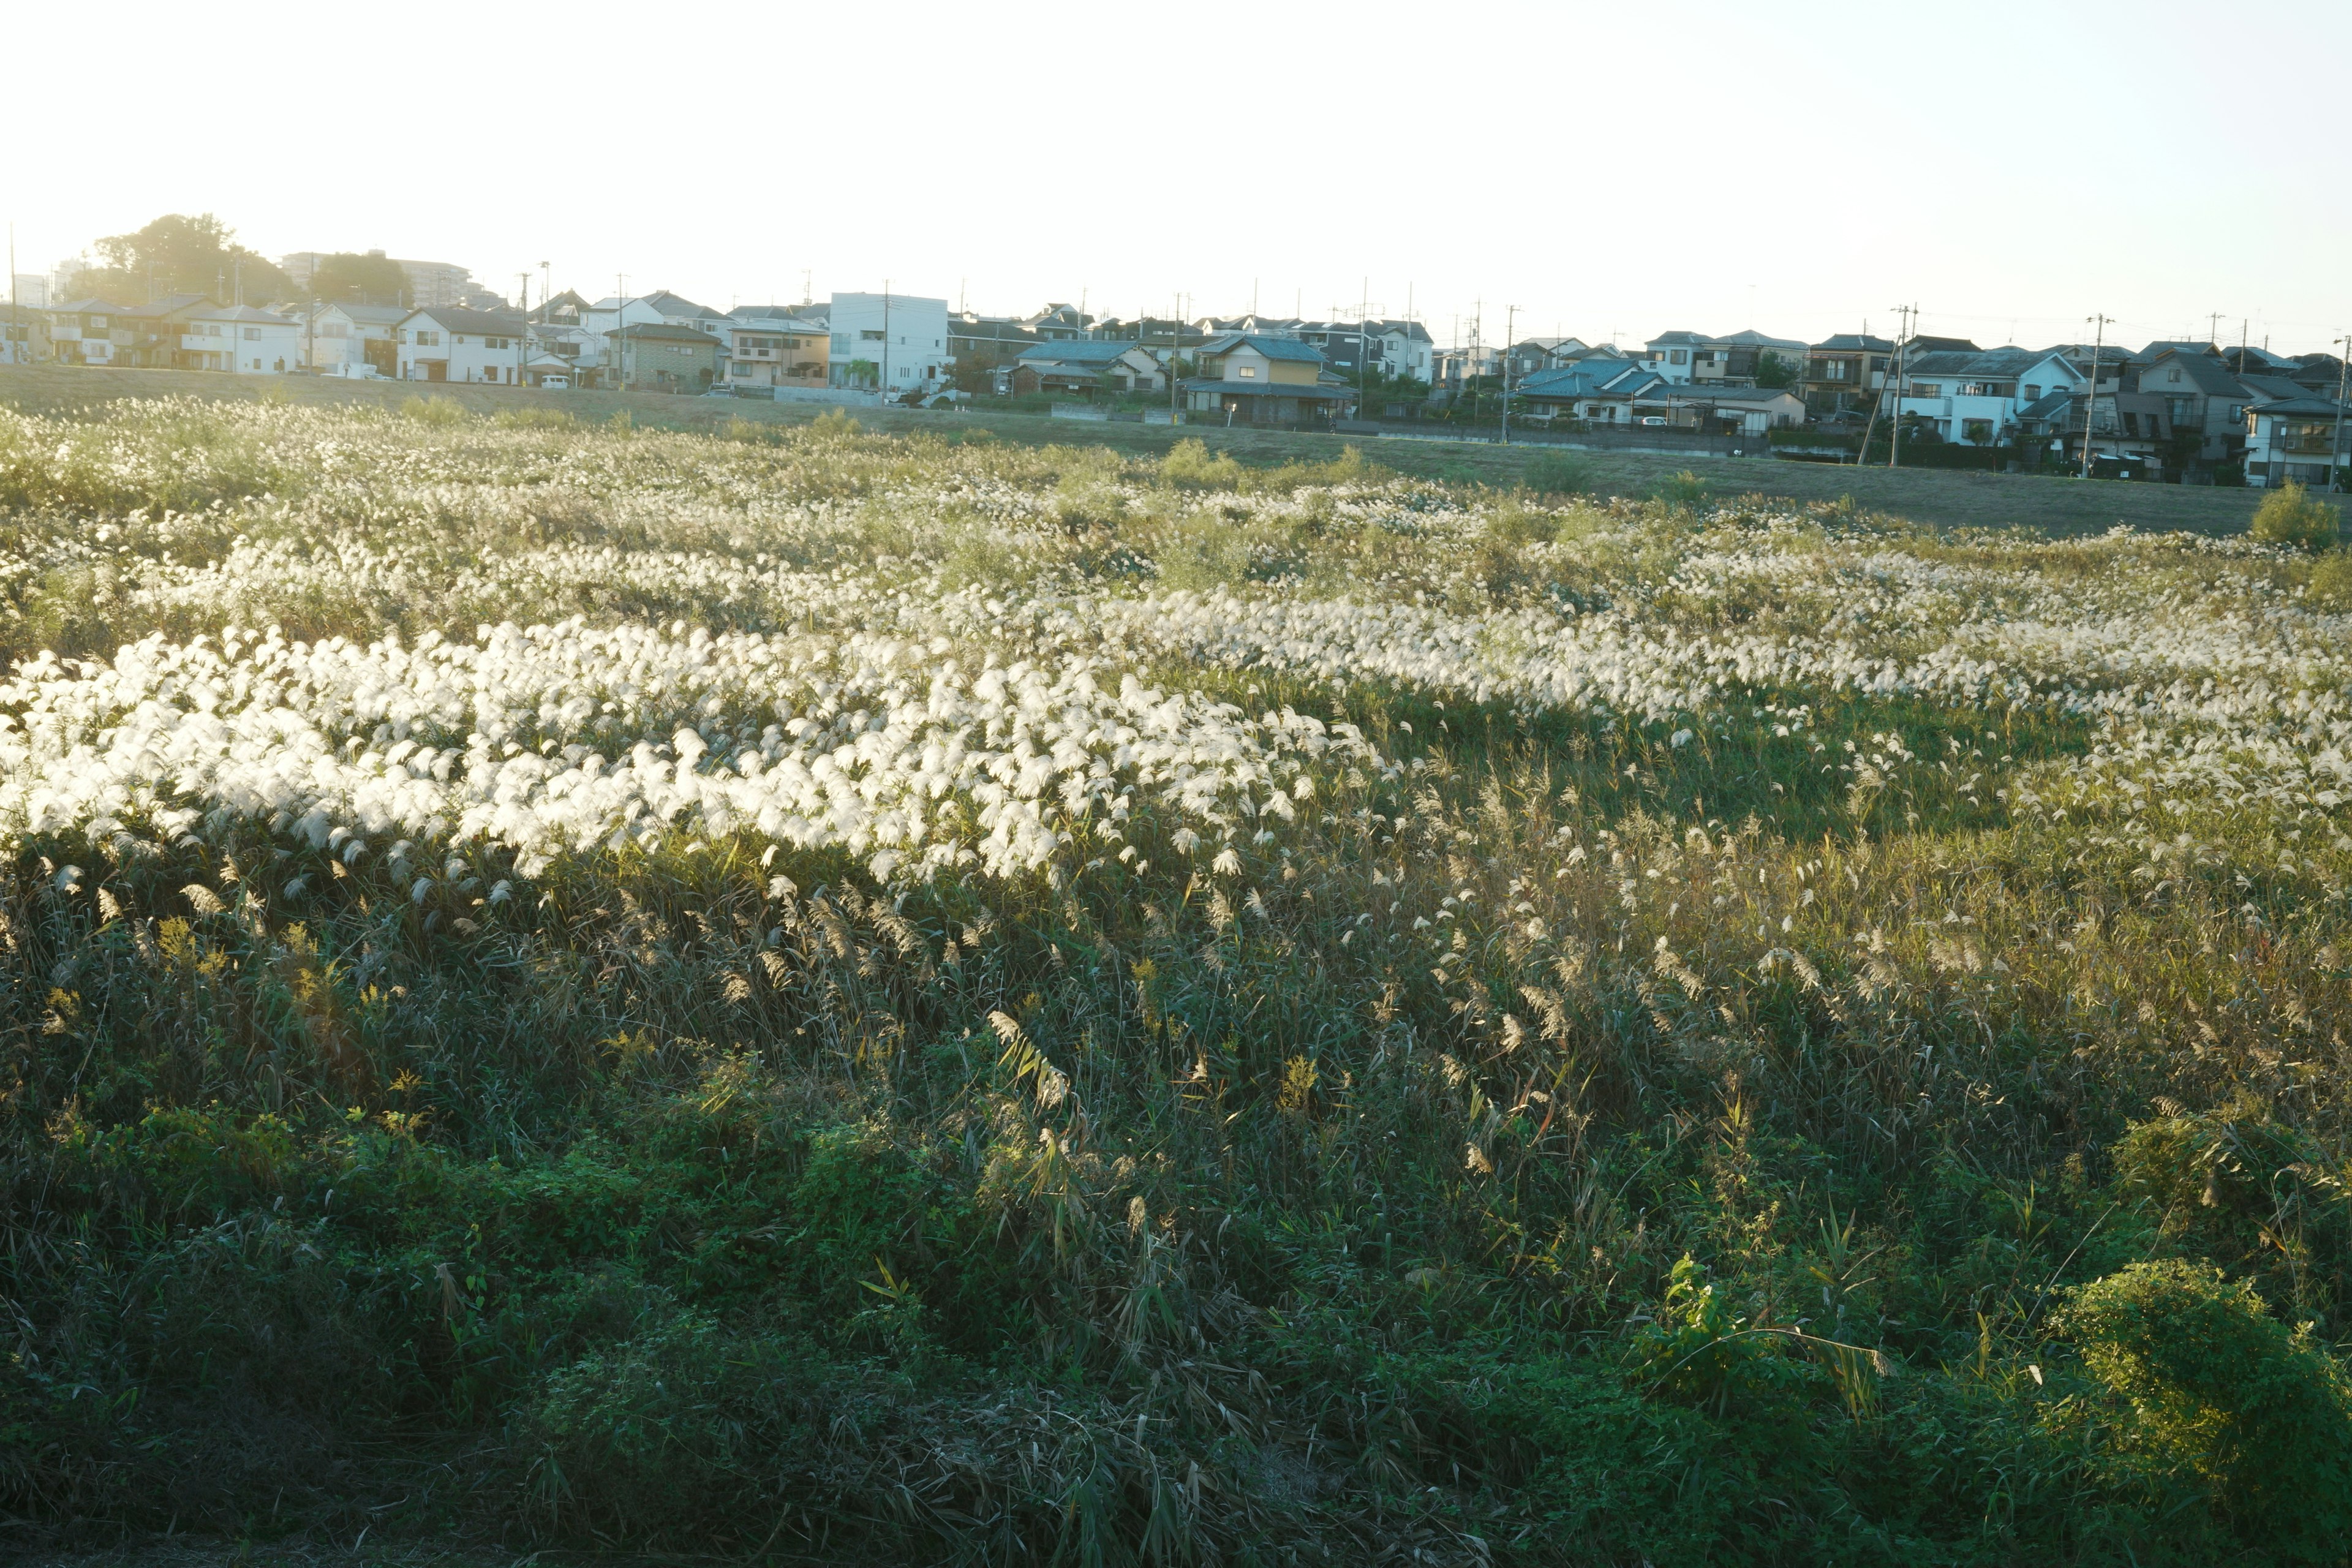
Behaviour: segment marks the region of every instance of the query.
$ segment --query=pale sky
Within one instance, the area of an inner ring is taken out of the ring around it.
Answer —
[[[15,29],[41,67],[7,72],[0,216],[15,221],[18,270],[34,271],[166,211],[215,212],[263,253],[364,248],[460,263],[510,297],[524,267],[587,295],[667,287],[717,307],[884,286],[1003,312],[1081,298],[1097,313],[1274,311],[1414,310],[1443,344],[1483,309],[1486,338],[1559,332],[1632,342],[1670,328],[1802,337],[1895,325],[1895,305],[1918,303],[1922,330],[1996,343],[2088,340],[2094,311],[2115,317],[2110,341],[2208,335],[2311,350],[2352,327],[2336,75],[2352,53],[2352,5],[1988,2],[1965,7],[1874,3],[1349,4],[738,4],[323,6],[258,0],[213,19],[134,0],[96,24],[109,39],[169,38],[160,79],[131,92],[92,87],[136,63],[63,67],[91,23],[52,8]]]

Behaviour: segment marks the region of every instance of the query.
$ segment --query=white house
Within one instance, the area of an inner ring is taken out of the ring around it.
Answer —
[[[306,333],[306,359],[312,372],[339,375],[350,374],[361,367],[371,367],[388,378],[396,374],[395,331],[409,311],[395,306],[328,304],[312,313]]]
[[[822,384],[830,332],[822,319],[782,314],[749,315],[738,311],[721,335],[726,359],[724,374],[730,387],[769,387],[786,384]]]
[[[207,305],[187,312],[178,324],[178,363],[186,368],[278,375],[299,371],[303,355],[303,323],[296,319],[251,307]]]
[[[897,294],[834,293],[827,314],[829,323],[828,383],[836,387],[861,385],[879,387],[887,395],[936,390],[951,367],[948,349],[948,305],[945,300]]]
[[[1916,415],[1944,440],[1977,447],[1999,444],[2021,423],[2021,411],[2054,394],[2074,395],[2084,387],[2089,376],[2061,349],[2032,351],[2007,347],[1981,352],[1942,351],[1907,356],[1902,363],[1903,382],[1895,405],[1902,415]],[[2110,372],[2103,367],[2103,385]]]
[[[2246,482],[2251,488],[2276,488],[2292,482],[2324,487],[2331,482],[2331,468],[2341,469],[2345,460],[2337,447],[2339,410],[2335,399],[2296,388],[2293,395],[2263,398],[2247,412]],[[2352,421],[2342,426],[2348,444],[2352,442]]]
[[[398,379],[515,385],[528,382],[528,325],[521,317],[454,307],[440,307],[407,312],[395,331]]]

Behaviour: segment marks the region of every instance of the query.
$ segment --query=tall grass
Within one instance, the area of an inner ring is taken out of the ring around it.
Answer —
[[[0,1490],[15,1543],[166,1531],[331,1540],[457,1530],[541,1545],[840,1561],[2339,1562],[2352,1233],[2344,1118],[2352,843],[2322,764],[2333,619],[2286,552],[2170,540],[1927,536],[1890,519],[1479,492],[1393,479],[1355,457],[1308,470],[868,436],[846,419],[761,440],[170,405],[0,426],[9,545],[0,631],[20,679],[72,681],[137,638],[484,638],[499,620],[736,629],[811,659],[854,633],[994,666],[1070,659],[1245,708],[1355,724],[1388,768],[1335,760],[1219,827],[1140,789],[1024,873],[894,878],[859,844],[691,826],[586,843],[528,869],[491,831],[404,840],[354,818],[337,837],[215,797],[12,826],[0,889],[0,1272],[16,1336],[0,1375]],[[1608,701],[1503,678],[1641,637]],[[1698,645],[1853,649],[1848,662],[1679,676]],[[2092,634],[2163,622],[2166,657],[2215,672],[2175,689]],[[2302,648],[2324,677],[2297,694],[2228,683],[2255,646]],[[675,765],[746,757],[764,715],[719,707]],[[1916,679],[1959,649],[1999,668],[1971,686]],[[1411,659],[1331,652],[1370,616]],[[181,504],[186,472],[268,477]],[[554,713],[502,744],[561,753]],[[1249,618],[1329,602],[1334,624]],[[6,688],[11,725],[51,712]]]

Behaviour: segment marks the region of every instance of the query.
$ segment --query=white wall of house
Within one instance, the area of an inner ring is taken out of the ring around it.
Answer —
[[[833,294],[830,308],[829,379],[834,385],[846,385],[849,363],[862,359],[875,364],[877,374],[887,371],[886,391],[894,392],[935,388],[951,367],[948,348],[948,301],[937,299],[893,294],[886,298],[879,293]]]
[[[608,334],[615,329],[616,324],[646,325],[662,323],[665,319],[658,310],[642,299],[632,299],[623,302],[617,310],[607,300],[582,310],[580,325],[601,334]]]
[[[314,371],[340,374],[345,367],[365,364],[365,342],[389,340],[394,335],[393,323],[377,321],[355,321],[336,304],[321,307],[311,319],[305,333],[306,361]]]
[[[439,380],[463,384],[519,384],[523,378],[524,355],[521,337],[453,331],[428,312],[417,312],[402,323],[397,352],[400,380]],[[441,366],[436,377],[435,364]]]
[[[293,319],[258,311],[226,308],[194,311],[178,326],[181,353],[201,354],[200,368],[245,374],[278,374],[299,372],[303,363],[302,323]]]
[[[1944,440],[1981,445],[1998,443],[2004,431],[2016,424],[2019,410],[2052,392],[2079,392],[2088,379],[2062,355],[2050,354],[2011,380],[2005,375],[1995,381],[1967,374],[1906,375],[1906,394],[1897,400],[1900,414],[1920,416]]]

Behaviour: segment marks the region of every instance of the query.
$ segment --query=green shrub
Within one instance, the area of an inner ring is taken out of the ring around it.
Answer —
[[[2303,1331],[2292,1331],[2270,1316],[2249,1283],[2231,1283],[2210,1266],[2168,1260],[2137,1264],[2073,1291],[2053,1324],[2075,1342],[2091,1373],[2128,1407],[2133,1444],[2173,1473],[2193,1476],[2246,1539],[2262,1541],[2284,1562],[2338,1563],[2352,1534],[2352,1392],[2339,1365]]]
[[[1549,494],[1573,495],[1584,493],[1591,487],[1591,465],[1580,458],[1563,453],[1547,453],[1532,461],[1527,471],[1526,483],[1530,489]]]
[[[1233,489],[1240,485],[1243,471],[1240,465],[1226,454],[1211,455],[1204,443],[1195,437],[1179,441],[1159,465],[1161,481],[1180,488]]]
[[[835,407],[811,420],[806,428],[812,435],[829,437],[853,437],[862,433],[862,425],[843,408]]]
[[[1652,499],[1675,512],[1695,512],[1706,504],[1709,495],[1709,483],[1692,470],[1685,469],[1660,481],[1652,490]]]
[[[2263,542],[2315,550],[2336,543],[2340,534],[2340,510],[2336,506],[2312,499],[2302,484],[2289,483],[2270,493],[2256,510],[2249,530],[2254,539]]]
[[[2315,607],[2333,612],[2341,612],[2352,608],[2352,552],[2339,547],[2326,552],[2315,563],[2306,582],[2308,602]]]

